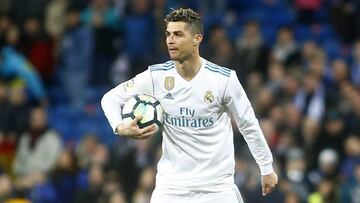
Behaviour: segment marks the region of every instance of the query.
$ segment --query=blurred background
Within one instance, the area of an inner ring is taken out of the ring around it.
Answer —
[[[0,0],[0,202],[65,203],[69,202],[83,203],[148,203],[154,186],[154,177],[160,153],[161,135],[140,142],[113,135],[100,107],[100,99],[106,91],[146,69],[149,64],[167,62],[164,16],[173,8],[189,7],[200,13],[205,25],[205,36],[201,48],[201,55],[208,60],[236,71],[249,97],[274,156],[274,164],[280,177],[279,188],[266,198],[261,196],[260,173],[240,133],[235,129],[236,166],[235,183],[239,187],[245,202],[258,203],[266,202],[305,203],[356,203],[360,201],[360,1],[354,0],[110,0]]]

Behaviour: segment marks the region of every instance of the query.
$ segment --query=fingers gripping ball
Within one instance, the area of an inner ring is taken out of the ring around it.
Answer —
[[[141,94],[133,97],[128,100],[125,104],[122,110],[122,118],[124,122],[128,122],[136,117],[141,115],[142,119],[137,123],[140,128],[143,128],[150,125],[155,123],[160,129],[161,124],[162,125],[164,117],[163,114],[163,110],[158,100],[157,101],[154,97],[147,95]]]

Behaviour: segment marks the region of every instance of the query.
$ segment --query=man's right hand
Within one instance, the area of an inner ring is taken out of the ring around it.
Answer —
[[[146,139],[153,136],[157,131],[157,129],[156,124],[153,124],[144,128],[139,128],[138,124],[136,123],[142,119],[142,116],[138,116],[133,120],[128,123],[124,124],[119,124],[117,127],[117,133],[120,135],[125,136],[136,139]]]

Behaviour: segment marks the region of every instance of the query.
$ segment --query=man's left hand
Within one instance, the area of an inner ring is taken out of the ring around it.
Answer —
[[[265,196],[270,193],[274,190],[278,182],[278,177],[276,173],[274,172],[270,173],[272,174],[266,175],[261,176],[262,190],[262,195]]]

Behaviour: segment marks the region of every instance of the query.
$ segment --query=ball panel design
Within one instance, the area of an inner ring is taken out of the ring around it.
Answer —
[[[143,115],[143,116],[142,120],[137,123],[140,128],[142,128],[150,125],[155,123],[156,124],[157,124],[159,128],[162,124],[163,120],[163,110],[159,102],[154,97],[147,95],[136,95],[128,100],[125,104],[122,111],[122,118],[125,122],[129,122],[139,115]]]
[[[122,109],[122,115],[131,114],[133,110],[133,106],[135,108],[136,103],[138,102],[135,98],[134,96],[133,98],[131,98],[127,101]]]

